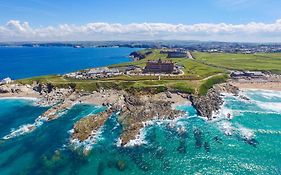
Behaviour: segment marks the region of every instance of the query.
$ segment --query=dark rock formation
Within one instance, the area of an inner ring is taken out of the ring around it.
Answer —
[[[236,95],[237,97],[239,93],[239,89],[237,87],[227,83],[223,84],[217,85],[210,89],[206,95],[204,96],[197,96],[191,95],[189,98],[192,103],[192,104],[196,109],[199,115],[207,118],[210,120],[212,119],[212,115],[214,111],[215,112],[219,111],[224,101],[221,95],[221,93],[230,93]]]
[[[153,52],[152,51],[148,51],[144,53],[139,52],[135,51],[137,52],[133,52],[129,55],[132,57],[136,60],[141,60],[145,58],[147,58],[145,57],[149,55]]]
[[[153,119],[173,119],[182,115],[182,112],[172,109],[172,102],[155,99],[148,95],[141,95],[125,94],[123,99],[123,103],[110,104],[109,107],[110,109],[102,113],[84,118],[77,122],[74,127],[74,132],[72,136],[73,139],[78,139],[81,141],[83,141],[90,137],[93,131],[97,131],[106,121],[110,115],[114,112],[120,112],[118,119],[123,128],[122,133],[120,137],[121,141],[121,146],[126,145],[131,140],[135,139],[138,134],[139,136],[140,130],[144,127],[144,123]]]
[[[201,130],[196,128],[193,133],[194,133],[195,143],[195,147],[197,148],[201,148],[203,144],[203,134]]]
[[[0,93],[9,93],[9,89],[4,86],[0,86]]]
[[[90,137],[94,130],[94,132],[98,130],[103,126],[106,121],[110,116],[112,111],[108,110],[97,115],[93,115],[88,117],[83,118],[77,122],[74,126],[74,133],[72,134],[72,138],[74,139],[78,139],[79,141],[83,141]]]
[[[54,87],[51,83],[44,84],[38,83],[36,83],[33,88],[33,90],[41,94],[44,92],[45,93],[51,93],[53,91]]]
[[[119,119],[119,120],[123,127],[123,133],[121,134],[122,146],[126,145],[129,141],[135,138],[139,133],[140,129],[144,127],[142,123],[153,119],[173,119],[180,116],[182,112],[175,110],[173,110],[171,106],[171,102],[164,101],[151,99],[147,100],[141,99],[140,97],[133,95],[126,95],[125,97],[126,107],[121,113]]]
[[[196,97],[198,96],[190,96],[190,100],[197,111],[199,115],[208,118],[210,121],[212,118],[212,113],[218,111],[223,103],[223,100],[221,96],[219,91],[213,88],[212,90],[211,88],[205,96]]]

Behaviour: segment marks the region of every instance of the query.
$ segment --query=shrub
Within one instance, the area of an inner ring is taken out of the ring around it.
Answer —
[[[202,95],[206,95],[209,89],[210,89],[216,84],[218,84],[223,83],[227,81],[228,77],[225,73],[224,75],[215,76],[207,80],[200,86],[199,90],[199,94]]]

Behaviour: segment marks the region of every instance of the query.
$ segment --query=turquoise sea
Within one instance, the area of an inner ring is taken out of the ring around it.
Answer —
[[[197,115],[193,107],[189,106],[178,106],[179,109],[187,112],[187,116],[176,121],[159,121],[144,130],[143,134],[144,144],[140,146],[120,148],[116,144],[122,128],[113,114],[102,129],[100,135],[94,143],[87,143],[93,147],[88,156],[84,155],[80,147],[70,144],[70,133],[74,123],[81,118],[90,114],[101,112],[105,108],[81,104],[75,106],[56,120],[48,123],[44,123],[32,132],[6,140],[2,138],[22,125],[31,123],[47,109],[33,105],[32,100],[14,99],[0,99],[0,139],[0,175],[28,174],[33,175],[39,174],[82,175],[95,174],[99,175],[126,174],[154,175],[169,174],[175,175],[190,174],[219,174],[241,174],[276,175],[281,174],[281,92],[273,91],[249,90],[244,93],[251,101],[245,101],[235,97],[226,95],[224,104],[218,120],[210,122],[206,121]],[[223,118],[226,113],[231,113],[235,117],[230,121]]]
[[[0,61],[1,65],[0,72],[0,79],[10,77],[13,79],[17,79],[30,77],[43,75],[56,74],[62,74],[83,69],[95,67],[105,66],[118,63],[130,61],[129,54],[134,51],[139,50],[138,48],[80,48],[80,49],[68,47],[4,47],[0,47]]]

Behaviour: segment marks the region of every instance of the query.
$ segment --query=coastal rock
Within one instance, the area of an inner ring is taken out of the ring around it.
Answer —
[[[0,93],[4,93],[19,94],[33,94],[34,92],[30,86],[29,85],[15,84],[4,84],[6,85],[1,85],[0,88]]]
[[[139,52],[135,51],[136,52],[132,52],[130,55],[130,57],[134,58],[134,60],[141,60],[145,58],[147,58],[145,57],[149,55],[152,54],[152,51],[148,51],[144,53]]]
[[[221,96],[220,97],[220,92],[215,89],[210,89],[206,95],[198,97],[199,96],[190,96],[190,99],[193,105],[197,111],[199,115],[205,117],[210,120],[212,119],[212,114],[220,109],[220,107],[223,103],[223,100]]]
[[[175,98],[176,95],[171,94],[171,98],[164,98],[167,100],[163,100],[161,96],[166,97],[165,93],[161,94],[147,95],[139,95],[126,93],[122,93],[117,102],[111,103],[108,104],[109,110],[99,114],[92,116],[84,118],[77,122],[74,127],[74,132],[72,136],[73,139],[77,139],[80,141],[86,140],[87,138],[91,137],[92,132],[94,132],[101,127],[102,127],[112,112],[119,112],[118,119],[119,122],[122,126],[123,130],[120,137],[121,146],[125,146],[132,140],[136,139],[140,135],[141,129],[145,127],[145,123],[152,120],[165,120],[167,119],[172,120],[183,115],[183,112],[176,110],[172,108],[172,104],[179,99],[179,97]]]
[[[224,93],[230,93],[236,95],[234,96],[238,96],[239,92],[239,89],[231,84],[225,83],[224,84],[216,85],[208,91],[208,93],[204,96],[197,96],[191,95],[189,98],[195,108],[200,116],[206,117],[208,120],[212,120],[212,117],[214,112],[218,112],[221,108],[221,106],[223,103],[224,102],[222,97],[221,94]]]
[[[108,110],[106,111],[96,115],[93,115],[83,118],[76,123],[75,122],[74,129],[74,133],[72,134],[72,138],[74,139],[78,139],[79,141],[83,141],[87,139],[91,136],[93,132],[97,132],[104,124],[106,121],[110,116],[112,112],[111,110]]]
[[[9,93],[10,91],[10,89],[5,86],[0,86],[0,93]]]
[[[222,83],[224,84],[215,85],[214,88],[215,89],[221,93],[227,93],[232,94],[236,96],[238,96],[240,91],[239,88],[231,84],[227,83]]]
[[[172,109],[171,102],[167,101],[160,100],[156,100],[152,98],[148,98],[144,96],[128,95],[129,96],[125,96],[126,108],[125,110],[121,111],[120,115],[119,120],[123,127],[123,131],[120,137],[121,141],[121,146],[123,146],[127,144],[131,140],[135,139],[137,135],[141,134],[140,133],[140,131],[144,126],[143,122],[144,123],[146,122],[154,119],[159,120],[171,119],[171,120],[182,115],[183,113],[179,111]]]

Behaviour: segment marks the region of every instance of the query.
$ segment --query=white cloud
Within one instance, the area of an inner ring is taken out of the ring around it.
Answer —
[[[231,41],[262,42],[281,42],[281,18],[275,22],[270,24],[253,22],[246,24],[231,24],[221,23],[217,24],[207,23],[203,23],[190,25],[178,24],[177,25],[164,23],[141,23],[121,24],[117,23],[113,24],[107,23],[90,23],[83,25],[74,25],[64,24],[57,26],[41,27],[35,28],[30,26],[28,22],[22,22],[15,20],[11,20],[4,25],[0,26],[0,41],[58,41],[81,40],[154,40],[159,39],[194,40],[202,40]]]

